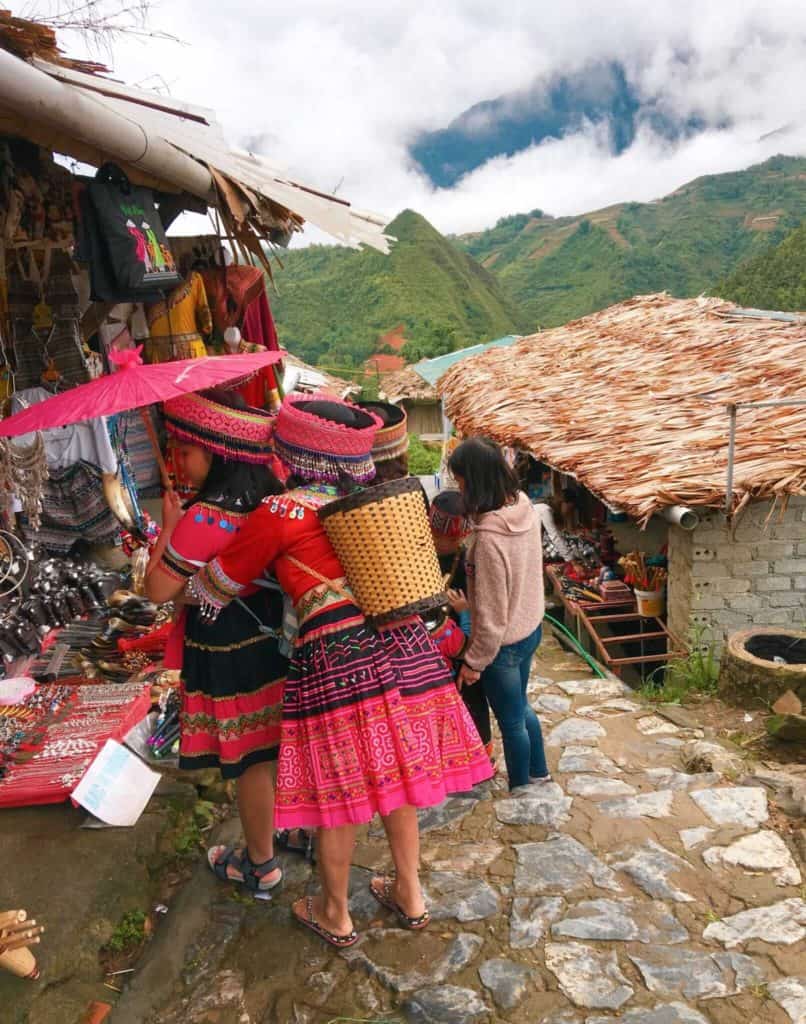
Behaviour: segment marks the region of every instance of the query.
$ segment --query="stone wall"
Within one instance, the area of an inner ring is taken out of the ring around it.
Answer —
[[[767,523],[770,507],[766,501],[750,504],[733,531],[722,514],[705,516],[694,531],[687,533],[678,527],[671,527],[669,533],[670,577],[668,603],[670,629],[678,635],[685,635],[689,622],[710,626],[719,645],[733,631],[754,626],[806,626],[806,498],[792,498],[782,516],[777,510]]]

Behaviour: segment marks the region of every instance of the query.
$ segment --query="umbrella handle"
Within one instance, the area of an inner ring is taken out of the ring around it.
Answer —
[[[141,407],[140,413],[158,465],[163,487],[167,491],[172,490],[173,486],[160,446],[154,427],[152,420],[147,407]]]

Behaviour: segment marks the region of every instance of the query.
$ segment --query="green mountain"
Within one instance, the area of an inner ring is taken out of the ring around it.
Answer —
[[[360,366],[376,349],[379,337],[403,324],[407,343],[403,353],[410,362],[425,354],[438,354],[517,331],[519,321],[517,308],[491,273],[445,238],[421,216],[406,209],[386,229],[397,241],[388,257],[373,251],[357,251],[342,247],[317,246],[286,252],[282,257],[283,269],[275,275],[279,292],[272,305],[282,345],[307,362],[325,366]]]
[[[741,262],[764,252],[770,245],[778,243],[806,217],[806,159],[779,156],[743,171],[699,178],[656,202],[619,204],[579,217],[552,218],[539,210],[503,218],[492,229],[455,239],[458,245],[492,271],[517,304],[526,330],[555,326],[636,294],[665,290],[682,297],[717,291],[717,284]]]
[[[789,311],[806,311],[806,222],[777,245],[741,265],[736,272],[725,278],[717,288],[719,294],[742,305],[756,308]]]

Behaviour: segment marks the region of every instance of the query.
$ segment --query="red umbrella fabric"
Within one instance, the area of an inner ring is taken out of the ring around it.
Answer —
[[[30,432],[63,426],[94,417],[119,413],[161,402],[180,395],[201,390],[251,376],[263,368],[282,360],[286,354],[282,349],[260,353],[203,357],[148,365],[135,365],[128,359],[123,369],[71,389],[21,411],[0,422],[0,436],[11,437]]]

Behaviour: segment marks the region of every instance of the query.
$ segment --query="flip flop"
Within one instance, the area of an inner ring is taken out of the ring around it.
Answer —
[[[302,897],[305,901],[305,917],[298,914],[295,908],[301,900],[296,901],[292,906],[292,913],[298,923],[312,931],[319,937],[329,944],[337,948],[346,948],[352,946],[358,941],[359,937],[355,929],[345,935],[339,935],[330,931],[316,921],[313,915],[313,897]]]
[[[420,930],[425,928],[430,921],[430,914],[428,910],[417,917],[411,917],[407,915],[395,900],[392,895],[394,879],[384,875],[381,879],[383,888],[379,892],[374,885],[374,878],[370,881],[369,888],[371,894],[381,906],[395,913],[403,927],[409,930]]]

